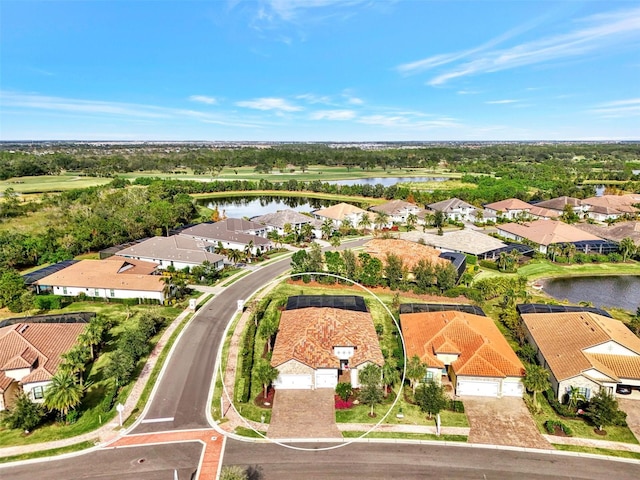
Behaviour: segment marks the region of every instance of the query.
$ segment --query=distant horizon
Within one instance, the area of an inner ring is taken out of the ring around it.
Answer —
[[[638,141],[640,133],[640,3],[623,0],[535,0],[509,1],[309,0],[130,1],[122,2],[31,0],[3,2],[0,29],[2,76],[0,91],[0,139],[7,141],[303,142],[575,142]]]

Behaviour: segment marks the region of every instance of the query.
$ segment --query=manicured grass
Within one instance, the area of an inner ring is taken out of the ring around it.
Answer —
[[[32,193],[53,192],[83,188],[99,185],[105,185],[113,180],[109,178],[103,178],[80,176],[76,174],[66,174],[62,175],[49,175],[29,177],[16,177],[8,180],[0,181],[0,192],[8,188],[12,188],[19,193]]]
[[[557,264],[547,260],[536,260],[518,269],[518,274],[526,276],[528,280],[534,280],[540,278],[560,277],[610,275],[640,275],[640,264],[636,262],[618,263],[583,264],[584,265],[573,264],[569,265]]]
[[[221,376],[217,374],[212,401],[211,411],[213,419],[217,421],[224,421],[221,412],[219,411],[220,399],[224,394],[222,386],[223,386],[223,380]],[[223,343],[221,358],[221,371],[223,376],[226,370],[228,359],[230,343],[234,332],[241,317],[238,313],[234,318]],[[228,399],[224,397],[225,405]],[[238,371],[240,367],[238,364]],[[241,360],[239,355],[239,360]]]
[[[466,188],[469,189],[477,189],[477,184],[468,183],[457,180],[448,180],[446,181],[415,182],[403,182],[402,184],[407,186],[414,190],[423,191],[450,190]]]
[[[235,434],[250,438],[264,438],[266,435],[266,431],[264,431],[258,430],[259,433],[249,428],[240,426],[235,428],[234,432]]]
[[[591,447],[587,447],[574,445],[566,445],[554,444],[553,446],[558,450],[564,451],[568,451],[601,455],[611,456],[616,457],[636,459],[640,459],[640,453],[621,450],[615,450]]]
[[[30,435],[24,436],[21,430],[0,427],[0,446],[7,446],[31,444],[56,440],[77,436],[97,429],[114,418],[116,414],[115,406],[108,412],[102,412],[101,403],[105,394],[111,386],[111,380],[103,377],[102,370],[109,361],[111,353],[115,348],[118,335],[127,328],[134,325],[137,320],[137,313],[144,312],[155,309],[168,318],[177,316],[182,309],[183,305],[179,308],[148,305],[137,305],[128,307],[118,303],[84,302],[76,302],[62,309],[47,313],[63,313],[83,311],[92,311],[109,318],[113,321],[114,326],[108,333],[105,345],[98,358],[88,366],[85,383],[88,387],[79,410],[81,414],[76,422],[72,424],[57,423],[51,420],[32,431]],[[133,379],[129,384],[122,388],[114,404],[124,403],[133,386]],[[137,363],[133,378],[136,379],[147,360],[145,356]],[[160,337],[162,332],[158,332],[149,342],[151,350]]]
[[[68,446],[55,449],[45,450],[17,455],[4,457],[0,457],[0,463],[6,463],[33,459],[47,457],[51,457],[87,449],[95,446],[93,442],[85,441]]]
[[[238,280],[252,272],[249,271],[245,271],[241,273],[240,273],[230,280],[226,282],[221,285],[223,287],[227,287],[229,286]]]
[[[395,439],[418,440],[447,441],[452,442],[467,442],[467,436],[461,435],[448,435],[444,434],[439,436],[432,434],[403,433],[399,432],[378,432],[374,431],[367,434],[364,438],[382,438]],[[363,431],[346,431],[342,432],[343,438],[359,438],[366,433]]]
[[[626,443],[635,444],[639,443],[631,431],[628,427],[610,426],[605,428],[607,435],[603,436],[594,433],[594,426],[588,423],[587,421],[580,418],[574,419],[561,417],[557,415],[546,400],[543,395],[538,395],[537,400],[540,404],[542,413],[534,414],[533,417],[541,433],[547,434],[544,424],[545,421],[550,420],[560,421],[571,429],[574,437],[577,437]]]

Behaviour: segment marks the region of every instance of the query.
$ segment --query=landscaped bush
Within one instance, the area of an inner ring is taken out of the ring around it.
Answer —
[[[335,409],[338,410],[344,410],[349,409],[353,407],[353,402],[351,401],[345,401],[338,397],[335,401]]]
[[[561,404],[557,399],[552,389],[549,389],[544,392],[545,397],[554,411],[559,415],[563,417],[572,418],[578,417],[574,408],[572,408],[567,405]]]
[[[475,288],[467,288],[464,293],[463,295],[468,299],[474,302],[479,303],[483,302],[483,296],[481,291]]]
[[[35,306],[40,310],[47,310],[58,309],[62,308],[63,304],[63,297],[58,295],[39,295],[34,297],[34,302]]]
[[[551,420],[547,420],[544,424],[546,431],[550,434],[555,434],[556,427],[558,427],[568,436],[572,436],[572,430],[566,425],[559,421]]]
[[[335,390],[337,395],[344,401],[348,401],[348,400],[351,396],[353,392],[353,389],[351,383],[346,382],[341,382],[336,385],[336,386]]]
[[[479,260],[478,264],[482,267],[493,270],[499,270],[498,266],[494,261],[486,260]]]
[[[449,403],[448,410],[450,410],[457,413],[464,413],[465,411],[463,402],[458,400],[451,400]]]

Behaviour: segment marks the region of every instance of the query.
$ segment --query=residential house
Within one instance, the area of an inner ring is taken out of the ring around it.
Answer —
[[[548,200],[535,203],[535,206],[547,209],[553,211],[558,217],[563,214],[567,206],[571,206],[574,212],[582,218],[589,209],[589,205],[584,204],[581,200],[573,197],[565,196],[561,196]]]
[[[445,232],[441,235],[423,233],[415,231],[411,232],[401,233],[401,238],[414,242],[420,241],[426,245],[431,246],[444,252],[455,252],[481,256],[487,252],[506,247],[507,244],[493,237],[479,231],[466,228],[464,229]]]
[[[405,267],[411,272],[420,260],[425,260],[434,265],[448,266],[450,262],[440,257],[441,251],[428,246],[402,239],[386,239],[379,238],[368,241],[363,247],[364,251],[372,256],[381,260],[383,264],[386,264],[388,254],[395,254],[401,258]]]
[[[312,213],[315,218],[323,222],[327,220],[332,222],[334,229],[339,229],[345,220],[348,220],[354,228],[358,228],[361,219],[364,214],[369,215],[367,211],[353,205],[349,204],[343,202],[329,207],[313,211]],[[373,221],[372,215],[370,217],[371,221]]]
[[[427,367],[427,372],[423,381],[433,380],[440,383],[443,376],[448,376],[453,386],[456,395],[499,397],[509,396],[522,397],[523,391],[524,366],[500,332],[492,319],[485,316],[459,311],[450,310],[413,313],[400,313],[400,321],[408,360],[416,354]]]
[[[499,218],[510,220],[520,220],[541,219],[545,220],[559,216],[553,211],[536,205],[532,205],[516,198],[512,198],[488,204],[484,206],[489,213]]]
[[[242,219],[228,218],[218,222],[206,222],[194,225],[184,229],[180,232],[180,237],[190,238],[195,240],[206,246],[207,250],[212,251],[217,247],[221,245],[223,249],[229,249],[245,251],[250,248],[253,255],[258,255],[272,249],[272,244],[270,240],[266,238],[267,232],[267,227],[259,223]]]
[[[294,230],[301,230],[303,226],[308,224],[312,227],[314,236],[321,237],[321,222],[314,218],[292,210],[282,210],[276,212],[254,217],[250,221],[266,226],[267,232],[275,231],[281,235],[286,235],[285,226],[288,225]]]
[[[168,237],[153,237],[116,252],[116,256],[156,263],[161,270],[171,266],[177,270],[181,270],[185,268],[202,265],[206,261],[218,269],[222,269],[224,265],[222,256],[211,252],[212,247],[204,242],[185,235],[175,235]]]
[[[619,222],[609,226],[603,226],[585,223],[586,224],[575,224],[576,227],[584,231],[597,236],[614,242],[619,243],[625,238],[631,238],[637,247],[640,247],[640,221],[629,221],[627,222]]]
[[[372,363],[381,367],[384,361],[371,315],[367,310],[362,297],[344,296],[301,296],[290,298],[286,309],[282,313],[270,364],[279,370],[279,376],[273,384],[275,389],[300,389],[335,388],[338,382],[350,382],[354,388],[359,388],[358,372],[367,365]]]
[[[450,199],[428,205],[429,208],[434,211],[442,211],[447,219],[457,221],[472,221],[473,217],[473,213],[477,210],[474,206],[457,198]]]
[[[419,220],[419,216],[424,209],[421,208],[414,204],[401,200],[391,200],[383,204],[370,207],[369,210],[375,213],[383,213],[388,215],[390,224],[406,224],[409,215],[414,215],[418,221]]]
[[[539,363],[549,370],[551,385],[559,401],[563,401],[565,396],[573,387],[578,388],[587,400],[602,388],[613,394],[617,385],[623,385],[640,387],[640,339],[620,321],[590,312],[563,312],[559,313],[521,313],[528,341],[536,349]]]
[[[34,402],[41,403],[44,397],[44,391],[51,380],[61,362],[61,355],[71,349],[76,343],[79,336],[85,328],[86,323],[30,323],[24,322],[13,324],[0,328],[0,411],[11,407],[17,395],[22,391]]]
[[[633,216],[637,215],[640,211],[635,205],[640,204],[640,194],[630,194],[626,195],[605,195],[598,197],[592,197],[582,200],[583,205],[590,206],[587,214],[589,218],[601,222],[605,222],[609,220],[616,220],[626,215]]]
[[[535,220],[537,221],[527,222],[521,224],[515,223],[502,224],[497,226],[497,233],[503,237],[521,242],[525,240],[537,245],[538,250],[542,253],[547,253],[550,245],[557,244],[567,244],[571,243],[576,245],[577,251],[609,253],[608,251],[603,252],[602,248],[609,248],[604,240],[599,237],[583,231],[575,227],[556,220]]]
[[[38,293],[50,292],[56,295],[75,297],[79,295],[96,298],[115,299],[136,299],[155,300],[162,303],[168,295],[167,287],[159,275],[153,275],[159,266],[155,263],[114,256],[104,260],[85,260],[79,261],[40,279],[34,282]]]

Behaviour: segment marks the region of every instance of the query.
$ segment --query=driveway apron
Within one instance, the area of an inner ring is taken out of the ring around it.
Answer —
[[[618,396],[617,398],[620,409],[627,413],[627,418],[626,420],[629,428],[633,433],[636,439],[640,440],[640,399],[631,399],[621,398]],[[635,395],[638,392],[634,392]]]
[[[334,389],[318,389],[316,390],[276,390],[274,398],[271,420],[267,433],[267,437],[279,439],[308,438],[343,438],[335,423],[334,398]]]
[[[544,449],[552,449],[550,443],[541,435],[526,406],[521,398],[511,397],[498,398],[482,397],[461,397],[470,424],[469,443],[504,445]]]

